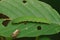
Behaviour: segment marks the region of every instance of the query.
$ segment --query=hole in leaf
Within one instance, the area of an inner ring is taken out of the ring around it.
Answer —
[[[23,3],[26,3],[28,1],[24,0],[23,1]]]
[[[4,20],[2,24],[5,26],[7,26],[10,21],[11,20],[5,20],[5,22]]]
[[[0,19],[7,19],[8,18],[9,20],[9,17],[1,13],[0,14]]]
[[[38,26],[37,29],[40,30],[41,30],[41,26]]]

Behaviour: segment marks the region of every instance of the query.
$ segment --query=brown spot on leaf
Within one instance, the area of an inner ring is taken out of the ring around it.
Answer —
[[[5,26],[7,26],[10,21],[11,20],[5,20],[5,22],[4,20],[2,24]]]
[[[9,19],[9,17],[1,13],[0,14],[0,19]]]

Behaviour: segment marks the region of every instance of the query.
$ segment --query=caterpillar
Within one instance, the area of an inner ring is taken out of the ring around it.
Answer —
[[[50,21],[44,18],[40,18],[28,16],[29,17],[25,16],[23,17],[19,17],[13,20],[12,23],[16,23],[27,22],[35,22],[40,23],[38,22],[47,23],[52,23]]]
[[[12,19],[12,23],[17,23],[28,22],[34,22],[46,24],[59,24],[60,25],[57,21],[53,21],[45,18],[39,17],[27,16],[21,16],[23,17],[19,17],[13,20]]]

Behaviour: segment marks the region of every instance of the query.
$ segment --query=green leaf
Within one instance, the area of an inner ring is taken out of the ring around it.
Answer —
[[[1,19],[0,28],[0,35],[6,37],[12,37],[12,34],[15,30],[16,32],[16,28],[17,29],[20,31],[18,36],[16,37],[35,37],[41,35],[49,35],[54,34],[60,32],[60,17],[58,13],[59,12],[55,12],[57,11],[52,8],[52,7],[45,3],[37,0],[25,0],[28,2],[24,3],[23,4],[23,0],[1,0],[0,3],[0,13],[7,15],[11,20],[11,22],[7,25],[9,26],[4,27],[2,24],[3,21]],[[20,23],[22,24],[12,24],[12,22],[16,23],[20,22],[24,22],[22,21],[30,21],[26,23],[28,24]],[[39,22],[48,23],[46,24],[42,24]],[[39,29],[36,27],[41,27],[41,29],[37,30]],[[33,22],[30,22],[31,21]],[[35,22],[36,22],[36,23],[35,24]],[[47,25],[48,24],[50,25]]]

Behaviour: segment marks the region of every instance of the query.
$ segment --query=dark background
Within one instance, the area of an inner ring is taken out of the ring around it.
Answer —
[[[60,13],[60,0],[39,0],[45,2],[49,4]]]

